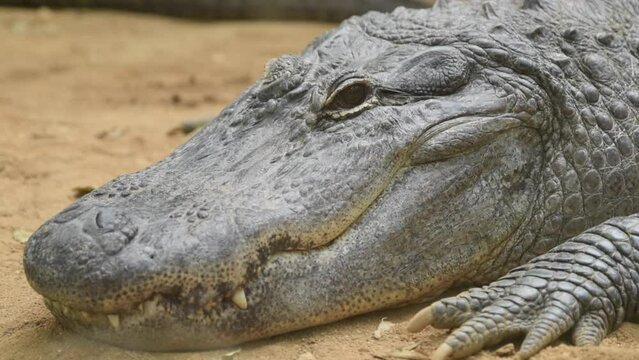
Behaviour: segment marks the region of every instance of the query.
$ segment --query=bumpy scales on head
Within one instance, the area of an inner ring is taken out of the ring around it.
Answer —
[[[435,298],[451,287],[488,284],[428,306],[411,321],[409,330],[418,331],[427,325],[456,329],[434,355],[438,359],[463,357],[514,336],[526,336],[518,353],[527,358],[569,330],[577,345],[595,344],[625,320],[636,319],[639,281],[639,218],[631,215],[639,210],[639,121],[639,76],[639,1],[552,0],[487,2],[447,0],[428,10],[399,9],[390,14],[372,13],[345,21],[341,26],[317,39],[299,56],[286,55],[267,64],[266,75],[229,106],[217,118],[167,158],[139,172],[122,176],[83,198],[45,224],[31,237],[25,252],[25,269],[31,285],[43,296],[50,310],[65,326],[92,337],[121,346],[155,350],[205,349],[266,337],[383,308]]]

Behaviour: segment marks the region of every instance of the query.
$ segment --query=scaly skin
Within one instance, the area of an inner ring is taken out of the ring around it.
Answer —
[[[639,274],[639,199],[639,121],[639,83],[635,72],[639,65],[639,1],[539,0],[521,2],[515,0],[492,5],[482,1],[442,1],[432,10],[399,9],[391,14],[372,13],[350,20],[313,42],[300,56],[284,56],[267,64],[266,75],[189,141],[164,160],[137,173],[122,176],[86,196],[42,226],[31,238],[25,250],[25,270],[30,284],[43,296],[52,313],[67,327],[118,346],[155,350],[180,350],[219,347],[299,329],[374,310],[436,297],[453,286],[490,284],[432,304],[410,321],[409,330],[418,331],[428,325],[457,329],[433,355],[434,359],[459,358],[511,337],[526,334],[518,356],[527,358],[569,330],[577,345],[594,345],[624,321],[637,319]]]

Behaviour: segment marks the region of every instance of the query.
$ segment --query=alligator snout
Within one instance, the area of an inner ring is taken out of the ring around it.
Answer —
[[[25,271],[32,286],[48,300],[61,304],[73,310],[104,314],[123,313],[159,297],[183,308],[185,313],[224,306],[234,310],[248,307],[244,287],[258,276],[259,271],[272,254],[288,251],[298,251],[312,248],[315,241],[331,241],[330,235],[324,236],[327,231],[306,229],[306,223],[294,220],[289,209],[277,210],[268,198],[274,193],[267,190],[252,192],[251,196],[223,195],[214,184],[212,190],[198,194],[177,180],[170,182],[150,182],[148,187],[126,197],[104,196],[119,183],[135,182],[136,175],[127,175],[83,198],[50,220],[34,233],[25,250]],[[155,175],[161,177],[174,167],[158,165]]]
[[[99,290],[105,279],[109,277],[114,264],[111,259],[123,250],[138,234],[138,227],[129,215],[115,208],[98,206],[81,202],[73,205],[51,220],[34,233],[25,251],[25,269],[32,285],[46,297],[53,299],[76,299],[82,289],[94,288]]]

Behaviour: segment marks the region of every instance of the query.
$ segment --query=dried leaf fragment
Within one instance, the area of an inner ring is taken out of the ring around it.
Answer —
[[[241,349],[237,349],[222,355],[221,360],[234,360],[236,357],[241,351]]]
[[[73,198],[78,199],[91,192],[96,188],[95,186],[87,185],[85,186],[77,186],[72,189],[73,193]]]
[[[25,244],[29,238],[33,233],[33,232],[22,229],[14,229],[13,234],[13,236],[14,240],[22,244]]]
[[[378,326],[373,335],[374,338],[378,340],[387,332],[393,328],[395,324],[391,322],[386,320],[386,318],[382,318]]]

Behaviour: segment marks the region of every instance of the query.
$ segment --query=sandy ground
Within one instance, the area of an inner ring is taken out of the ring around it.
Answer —
[[[0,359],[220,359],[236,348],[210,352],[174,354],[158,354],[127,351],[88,340],[60,328],[27,283],[22,270],[23,245],[18,240],[21,231],[33,231],[45,220],[73,201],[75,188],[101,184],[120,174],[136,170],[162,158],[187,138],[183,135],[166,135],[184,120],[214,115],[261,74],[266,60],[283,53],[297,52],[314,37],[333,25],[321,24],[248,22],[197,23],[147,16],[102,12],[61,12],[0,9]],[[447,332],[430,329],[416,335],[403,332],[406,320],[419,308],[413,307],[362,316],[337,323],[241,346],[234,359],[391,359],[389,352],[421,341],[416,350],[428,355],[444,338]],[[639,359],[639,325],[627,324],[606,339],[602,347],[577,349],[560,340],[535,358],[540,359]],[[474,359],[510,358],[513,351],[504,348],[480,353]],[[378,340],[372,336],[383,316],[396,325]]]

